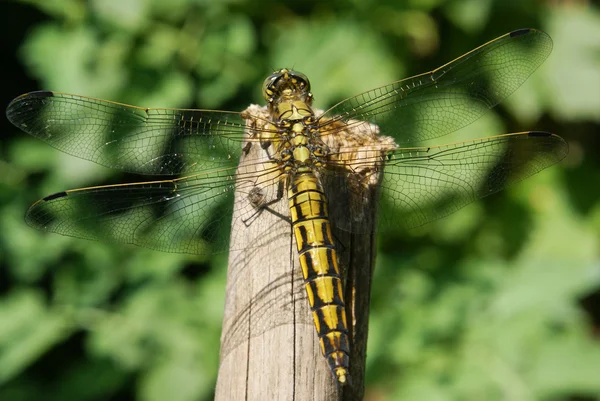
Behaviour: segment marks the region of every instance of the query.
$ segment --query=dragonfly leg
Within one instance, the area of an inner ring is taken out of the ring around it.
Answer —
[[[266,196],[263,189],[259,187],[255,187],[249,192],[248,197],[250,203],[255,209],[254,213],[246,219],[241,220],[247,227],[265,210],[291,223],[289,216],[286,216],[271,209],[269,206],[278,202],[284,197],[284,180],[280,180],[278,184],[277,195],[273,200],[266,201]]]

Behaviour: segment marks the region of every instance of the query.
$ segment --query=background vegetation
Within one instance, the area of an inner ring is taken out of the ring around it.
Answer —
[[[35,89],[59,90],[150,107],[194,107],[242,110],[251,102],[260,103],[260,84],[273,69],[290,65],[310,76],[318,107],[324,107],[341,98],[436,67],[503,33],[526,26],[546,30],[554,40],[554,52],[530,80],[501,106],[470,128],[436,143],[534,129],[560,133],[570,144],[570,156],[561,163],[506,191],[410,233],[390,232],[379,243],[368,353],[367,400],[600,400],[600,9],[583,1],[426,0],[352,1],[68,0],[25,0],[0,4],[3,68],[2,103],[4,108],[14,96]],[[4,120],[0,145],[0,400],[211,400],[218,362],[218,349],[225,283],[226,256],[204,261],[192,255],[176,255],[39,233],[25,225],[22,217],[29,204],[45,195],[65,189],[131,178],[59,152],[17,130]]]

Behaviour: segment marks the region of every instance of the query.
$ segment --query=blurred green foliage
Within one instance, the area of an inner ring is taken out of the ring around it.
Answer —
[[[572,153],[560,164],[514,187],[410,233],[389,232],[381,239],[375,276],[368,355],[367,400],[600,400],[600,199],[600,10],[584,1],[559,2],[483,0],[317,1],[103,0],[26,0],[10,5],[12,27],[30,27],[17,53],[23,69],[44,89],[64,91],[151,107],[194,107],[242,110],[251,102],[261,103],[260,84],[274,68],[292,67],[309,75],[319,109],[340,99],[404,77],[432,69],[508,31],[524,27],[542,28],[554,38],[554,52],[538,72],[494,113],[436,143],[531,129],[554,131],[569,141]],[[218,348],[225,283],[226,255],[204,263],[191,255],[164,254],[128,246],[97,243],[34,232],[21,219],[29,203],[59,190],[123,179],[110,170],[60,153],[7,126],[11,133],[0,144],[0,400],[192,400],[211,399],[218,362]]]

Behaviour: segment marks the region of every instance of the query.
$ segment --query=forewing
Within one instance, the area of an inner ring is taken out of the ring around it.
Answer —
[[[345,121],[350,125],[358,123],[349,120],[360,120],[378,124],[383,135],[393,136],[397,144],[402,146],[412,142],[430,140],[450,133],[470,124],[511,94],[535,71],[551,52],[552,42],[549,36],[543,32],[532,29],[523,29],[509,33],[487,43],[435,70],[368,91],[338,103],[323,114],[321,132],[326,135],[336,129],[332,121]]]
[[[142,108],[103,100],[57,92],[40,91],[25,94],[13,100],[7,108],[7,117],[14,125],[35,137],[68,154],[119,170],[135,173],[157,175],[173,175],[204,171],[226,166],[235,166],[240,155],[244,130],[244,122],[241,113],[207,110],[165,109]]]

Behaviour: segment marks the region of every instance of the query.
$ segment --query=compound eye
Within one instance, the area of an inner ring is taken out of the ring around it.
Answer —
[[[298,84],[302,86],[306,91],[310,91],[310,82],[307,76],[302,73],[295,71],[290,71],[289,74],[292,77],[298,82]]]
[[[262,90],[263,96],[267,99],[274,95],[273,94],[272,87],[275,83],[282,75],[279,71],[268,76],[265,80],[263,84]]]

